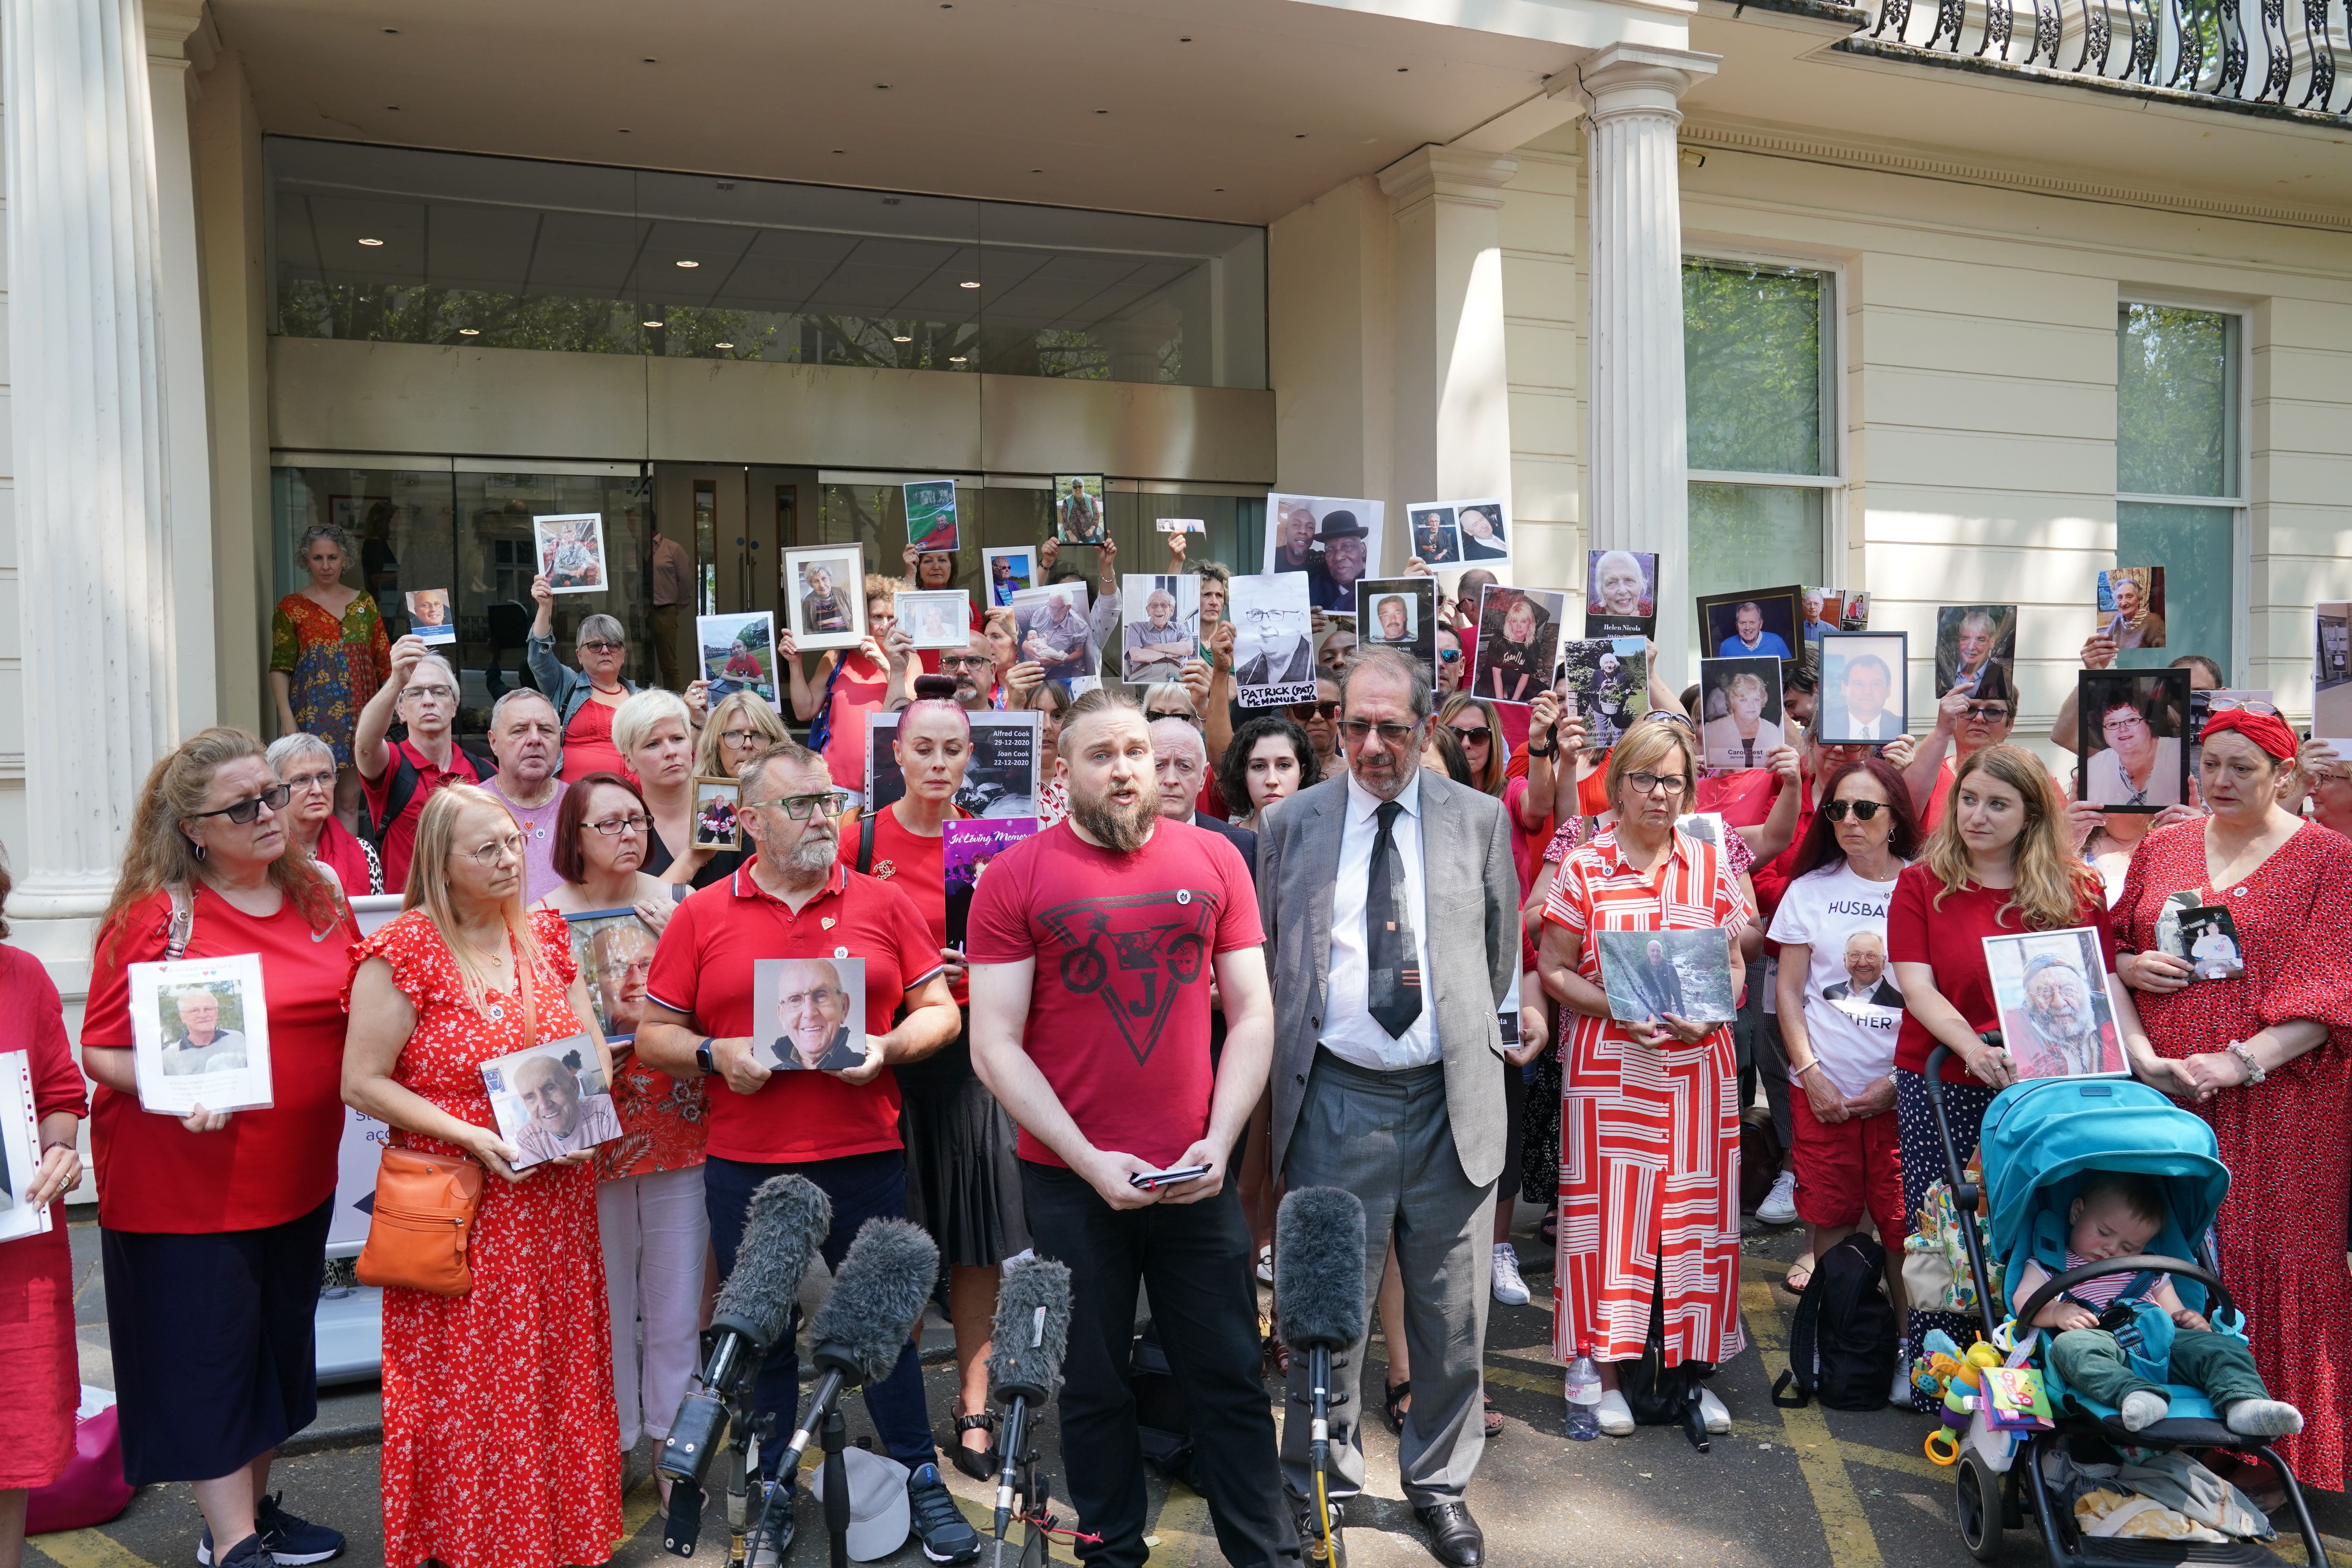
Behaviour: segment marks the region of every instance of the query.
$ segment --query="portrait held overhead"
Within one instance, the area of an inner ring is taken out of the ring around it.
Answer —
[[[1430,567],[1462,564],[1463,557],[1455,510],[1450,503],[1414,503],[1406,508],[1412,555]]]
[[[1096,634],[1088,614],[1088,590],[1082,582],[1061,582],[1016,593],[1012,603],[1014,644],[1023,661],[1039,664],[1045,679],[1065,681],[1099,676]]]
[[[1185,662],[1198,657],[1200,577],[1192,574],[1156,575],[1129,574],[1121,580],[1122,679],[1130,684],[1169,683],[1179,679]]]
[[[1616,550],[1589,550],[1583,636],[1589,639],[1624,637],[1647,638],[1654,635],[1656,613],[1658,558],[1655,553]]]
[[[1727,940],[1722,930],[1603,931],[1595,937],[1612,1016],[1625,1024],[1729,1023],[1737,1012]]]
[[[408,618],[407,634],[430,646],[455,644],[457,634],[450,591],[446,589],[421,589],[405,593],[404,602]]]
[[[1801,588],[1790,586],[1757,592],[1704,596],[1696,601],[1703,648],[1712,657],[1727,658],[1769,656],[1785,659],[1794,658],[1801,641]]]
[[[1429,670],[1433,682],[1436,679],[1437,589],[1435,580],[1425,575],[1397,578],[1364,579],[1359,583],[1360,601],[1357,632],[1360,647],[1392,647]]]
[[[894,593],[892,597],[893,612],[899,630],[907,634],[913,647],[919,649],[962,648],[970,641],[971,620],[971,595],[966,589]]]
[[[1234,680],[1243,707],[1263,709],[1317,700],[1317,687],[1309,585],[1305,576],[1294,571],[1236,577],[1229,581],[1226,617],[1235,630],[1232,656]]]
[[[2159,566],[2106,568],[2098,574],[2096,595],[2097,623],[2095,634],[2112,642],[2118,650],[2160,649],[2166,647],[2166,568]]]
[[[1384,502],[1375,500],[1355,500],[1273,493],[1266,497],[1265,572],[1275,574],[1301,574],[1306,577],[1311,606],[1324,611],[1355,614],[1357,583],[1381,561]]]
[[[862,547],[825,545],[784,550],[782,556],[789,634],[799,650],[856,649],[867,637],[865,558]]]
[[[1100,545],[1106,537],[1105,484],[1102,475],[1054,475],[1052,496],[1054,539],[1061,544]]]
[[[554,593],[604,593],[609,587],[603,514],[599,513],[539,515],[531,519],[539,571]]]
[[[589,1151],[624,1136],[605,1071],[591,1037],[583,1034],[548,1042],[484,1062],[479,1070],[500,1135],[520,1155],[508,1163],[519,1171]]]
[[[2168,669],[2125,672],[2084,670],[2078,676],[2076,798],[2114,812],[2153,814],[2187,801],[2190,755],[2182,732],[2190,709],[2190,674],[2187,669]]]
[[[695,623],[701,677],[708,686],[707,700],[713,706],[736,691],[750,691],[772,707],[778,700],[774,617],[770,612],[698,616]]]
[[[1570,639],[1560,646],[1559,684],[1564,698],[1587,728],[1586,745],[1598,751],[1612,746],[1647,708],[1647,640],[1638,636],[1607,638]]]
[[[994,608],[1009,608],[1016,594],[1038,585],[1037,551],[1034,545],[1004,548],[986,548],[982,552],[984,579],[988,586],[989,603]]]
[[[1772,752],[1787,743],[1782,702],[1782,660],[1769,657],[1702,659],[1699,664],[1702,696],[1702,744],[1706,766],[1741,771],[1766,766]]]
[[[2352,763],[2352,602],[2323,601],[2315,606],[2313,721],[2311,732],[2314,737],[2331,743],[2338,759]]]
[[[1986,963],[2000,1009],[2001,1042],[2021,1079],[2125,1074],[2129,1070],[2117,1026],[2098,931],[2084,928],[1983,938]]]
[[[1478,638],[1472,675],[1474,694],[1499,703],[1528,704],[1551,687],[1567,599],[1562,593],[1489,584],[1482,589],[1478,607]]]
[[[866,1013],[865,960],[841,954],[831,958],[764,959],[754,962],[754,1019],[760,1025],[754,1056],[772,1071],[842,1071],[863,1067],[868,1052]]]
[[[1935,694],[1939,698],[1956,690],[1970,696],[1979,695],[1990,670],[1999,669],[2001,690],[2015,691],[2017,605],[1940,605],[1937,612]]]
[[[1825,632],[1860,628],[1843,626],[1842,619],[1843,598],[1836,590],[1826,587],[1807,587],[1802,590],[1801,600],[1802,617],[1799,632],[1804,643],[1814,646],[1816,656],[1819,640]]]
[[[1819,743],[1882,745],[1906,734],[1908,724],[1907,633],[1826,633],[1821,639],[1820,683],[1811,735]]]
[[[961,547],[956,483],[951,478],[908,481],[901,486],[908,544],[920,553],[954,552]]]
[[[1453,503],[1463,558],[1465,563],[1490,563],[1508,560],[1512,556],[1504,513],[1504,503],[1498,500],[1475,500]]]

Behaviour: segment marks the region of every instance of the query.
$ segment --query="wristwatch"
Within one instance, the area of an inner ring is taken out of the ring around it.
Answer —
[[[706,1076],[716,1076],[719,1071],[711,1050],[712,1037],[704,1037],[698,1045],[695,1051],[695,1059],[699,1071]]]

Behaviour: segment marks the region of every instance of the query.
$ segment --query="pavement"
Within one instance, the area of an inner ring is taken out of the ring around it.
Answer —
[[[1488,1445],[1468,1499],[1486,1534],[1490,1563],[1644,1567],[1679,1563],[1788,1568],[1937,1568],[1971,1563],[1954,1525],[1951,1477],[1922,1455],[1927,1419],[1894,1409],[1860,1413],[1774,1407],[1768,1390],[1786,1363],[1787,1323],[1795,1303],[1781,1279],[1803,1245],[1799,1228],[1753,1233],[1743,1245],[1742,1306],[1751,1349],[1719,1371],[1712,1384],[1734,1415],[1734,1430],[1700,1455],[1675,1429],[1643,1428],[1629,1438],[1572,1443],[1562,1435],[1562,1371],[1549,1351],[1549,1279],[1527,1206],[1518,1243],[1537,1299],[1526,1308],[1493,1308],[1486,1363],[1488,1389],[1506,1423],[1503,1436]],[[291,1510],[346,1532],[348,1564],[383,1563],[379,1483],[380,1394],[373,1382],[322,1392],[318,1420],[285,1447],[271,1479]],[[174,1568],[192,1563],[203,1522],[184,1484],[145,1489],[120,1518],[100,1528],[32,1538],[26,1560],[39,1568]],[[1396,1484],[1394,1440],[1375,1415],[1366,1432],[1370,1488],[1349,1505],[1345,1542],[1353,1568],[1423,1568],[1433,1562]],[[1219,1563],[1205,1501],[1183,1486],[1151,1479],[1150,1545],[1155,1564]],[[610,1561],[632,1568],[675,1561],[662,1552],[649,1446],[641,1446],[625,1470],[623,1539]],[[111,1385],[94,1224],[72,1226],[84,1381]],[[947,1329],[934,1318],[925,1327],[927,1380],[936,1427],[948,1435],[954,1384]],[[2352,1499],[2308,1493],[2332,1563],[2352,1568]],[[964,1512],[986,1533],[992,1489],[942,1465]],[[796,1562],[824,1562],[823,1521],[803,1488]],[[2006,1536],[2002,1562],[2022,1568],[2046,1561],[2032,1528]],[[1049,1417],[1040,1433],[1045,1465],[1061,1495],[1058,1428]],[[699,1562],[717,1559],[719,1509],[707,1515]],[[2283,1516],[2278,1556],[2298,1564],[2305,1559]],[[861,1403],[847,1409],[850,1441],[872,1436]],[[885,1563],[916,1568],[927,1560],[912,1542]],[[1385,1352],[1376,1338],[1365,1383],[1382,1373]],[[1076,1562],[1067,1544],[1056,1543],[1055,1561]],[[1280,1386],[1269,1385],[1269,1399],[1279,1417]]]

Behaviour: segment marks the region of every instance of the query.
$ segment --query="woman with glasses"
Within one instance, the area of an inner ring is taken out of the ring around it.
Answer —
[[[345,1115],[338,1094],[346,1025],[339,1003],[347,948],[359,935],[335,884],[310,856],[289,853],[289,787],[273,773],[258,739],[236,729],[204,730],[158,763],[142,785],[117,887],[100,921],[82,1034],[83,1068],[97,1084],[90,1132],[100,1183],[100,1243],[125,1479],[134,1486],[186,1480],[205,1520],[205,1558],[235,1568],[264,1568],[275,1554],[316,1563],[341,1550],[342,1536],[281,1510],[268,1489],[275,1449],[316,1416],[315,1318]],[[134,1063],[130,966],[140,963],[258,953],[268,1011],[273,1102],[268,1109],[163,1115],[141,1108]]]
[[[359,803],[357,780],[353,774],[352,737],[357,716],[392,673],[387,635],[374,597],[341,581],[356,559],[352,541],[342,527],[325,522],[306,528],[298,542],[297,556],[310,580],[278,602],[272,616],[270,681],[280,733],[310,732],[326,740],[341,780],[340,805],[347,819],[355,819]]]
[[[856,649],[833,649],[819,656],[813,674],[803,668],[793,637],[780,628],[777,655],[788,677],[796,720],[810,723],[809,746],[826,758],[831,778],[856,804],[862,803],[866,768],[866,713],[910,701],[912,678],[924,671],[909,637],[898,627],[893,609],[894,595],[907,588],[903,580],[868,573],[862,586],[866,603],[867,636]]]
[[[1802,1090],[1792,1098],[1796,1213],[1809,1226],[1808,1258],[1818,1260],[1856,1229],[1867,1211],[1886,1250],[1885,1271],[1891,1300],[1902,1309],[1900,1238],[1911,1230],[1904,1197],[1893,1072],[1904,1000],[1889,972],[1886,940],[1887,909],[1900,873],[1918,849],[1921,834],[1904,778],[1883,758],[1863,758],[1842,764],[1823,783],[1824,800],[1795,853],[1791,876],[1768,932],[1779,946],[1777,1016],[1790,1077]],[[1897,1367],[1889,1401],[1909,1403],[1908,1365]]]
[[[2004,743],[2009,740],[2018,709],[2015,690],[2005,667],[1988,662],[1971,689],[1949,691],[1939,702],[1933,726],[1903,772],[1924,832],[1934,832],[1948,810],[1957,764],[1987,746]]]
[[[276,778],[290,791],[286,820],[293,848],[331,870],[348,895],[379,894],[384,889],[382,861],[373,844],[346,829],[334,813],[337,768],[331,749],[315,734],[295,733],[282,736],[268,746],[265,758]]]
[[[2300,752],[2294,731],[2264,702],[2218,700],[2200,734],[2199,782],[2209,816],[2150,830],[2134,855],[2115,913],[2117,975],[2137,994],[2153,1054],[2133,1061],[2139,1077],[2184,1099],[2212,1126],[2233,1183],[2219,1223],[2222,1276],[2263,1331],[2254,1336],[2257,1365],[2275,1395],[2305,1412],[2307,1428],[2281,1446],[2299,1478],[2316,1487],[2341,1489],[2352,1419],[2352,1289],[2341,1257],[2352,1168],[2343,1129],[2352,1088],[2352,842],[2282,807]],[[2243,965],[2240,978],[2197,978],[2175,935],[2168,952],[2158,928],[2184,902],[2229,910]],[[2261,1494],[2276,1484],[2249,1476],[2237,1483]]]
[[[693,847],[692,826],[695,808],[696,748],[688,705],[677,694],[653,688],[631,698],[615,717],[614,736],[629,772],[635,776],[653,825],[642,869],[668,882],[686,882],[698,889],[723,879],[742,861],[742,851]]]
[[[553,647],[553,590],[544,576],[533,579],[530,592],[538,606],[526,646],[527,663],[541,689],[557,708],[563,732],[562,767],[559,776],[566,784],[594,772],[624,772],[624,762],[613,738],[615,713],[639,688],[622,675],[627,654],[625,630],[620,621],[607,614],[590,614],[580,622],[575,637],[576,671],[561,664]]]
[[[1587,1347],[1601,1365],[1601,1430],[1612,1436],[1630,1436],[1634,1421],[1617,1383],[1619,1363],[1641,1358],[1648,1343],[1654,1298],[1664,1297],[1664,1365],[1697,1363],[1709,1372],[1744,1348],[1737,1302],[1739,1242],[1738,1079],[1730,1027],[1666,1016],[1633,1023],[1612,1018],[1596,940],[1603,932],[1719,929],[1733,938],[1750,921],[1749,907],[1728,861],[1717,847],[1675,830],[1696,773],[1694,737],[1686,725],[1644,721],[1631,728],[1611,751],[1605,784],[1617,818],[1560,864],[1544,909],[1538,973],[1545,992],[1575,1018],[1564,1065],[1559,1243],[1556,1250],[1554,1351],[1564,1363]],[[1718,1396],[1702,1385],[1699,1407],[1709,1432],[1728,1431],[1730,1415]],[[1734,995],[1745,976],[1736,942],[1728,958]],[[1568,1239],[1580,1233],[1599,1245],[1573,1247]]]
[[[403,637],[392,649],[393,677],[370,700],[356,724],[353,752],[383,865],[385,889],[396,891],[404,889],[418,817],[433,793],[453,783],[484,784],[496,775],[496,767],[467,752],[455,735],[461,692],[455,668],[414,637]],[[395,719],[407,726],[404,740],[387,739]]]
[[[485,790],[458,784],[437,793],[423,812],[404,913],[350,951],[345,994],[352,1022],[341,1081],[346,1102],[392,1126],[397,1146],[475,1161],[487,1171],[468,1241],[469,1290],[451,1297],[394,1286],[383,1291],[384,1563],[409,1568],[433,1558],[450,1568],[543,1568],[605,1563],[621,1531],[622,1460],[613,1393],[613,1346],[605,1295],[593,1148],[516,1169],[523,1154],[499,1133],[480,1067],[532,1044],[582,1034],[609,1083],[613,1068],[561,914],[523,910],[523,837],[508,808]]]
[[[694,769],[697,777],[732,778],[750,759],[775,742],[788,738],[788,732],[775,709],[755,692],[741,690],[725,697],[704,722],[697,742]]]

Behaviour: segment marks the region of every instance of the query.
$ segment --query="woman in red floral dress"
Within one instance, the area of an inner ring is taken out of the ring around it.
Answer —
[[[413,1568],[431,1558],[453,1568],[545,1568],[606,1563],[621,1532],[621,1473],[593,1149],[515,1173],[519,1153],[497,1131],[479,1065],[524,1047],[528,1026],[543,1041],[588,1032],[610,1079],[610,1065],[560,914],[521,909],[521,835],[505,806],[479,787],[456,784],[435,794],[421,817],[404,913],[353,949],[344,1099],[394,1126],[404,1147],[477,1159],[488,1171],[468,1252],[472,1289],[452,1298],[393,1287],[384,1292],[383,1490],[387,1564]]]
[[[2134,1063],[2142,1078],[2186,1100],[2212,1125],[2232,1184],[2217,1226],[2221,1278],[2249,1317],[2249,1335],[2265,1386],[2304,1414],[2305,1431],[2277,1445],[2304,1486],[2342,1490],[2352,1415],[2352,1286],[2343,1258],[2352,1167],[2346,1130],[2352,1107],[2352,842],[2283,810],[2278,796],[2297,755],[2294,735],[2280,719],[2235,709],[2213,714],[2203,732],[2199,779],[2210,816],[2151,831],[2134,854],[2114,916],[2119,975],[2133,990],[2156,1058]],[[2159,927],[2175,893],[2231,912],[2244,970],[2242,979],[2192,979],[2190,963],[2164,950]]]

